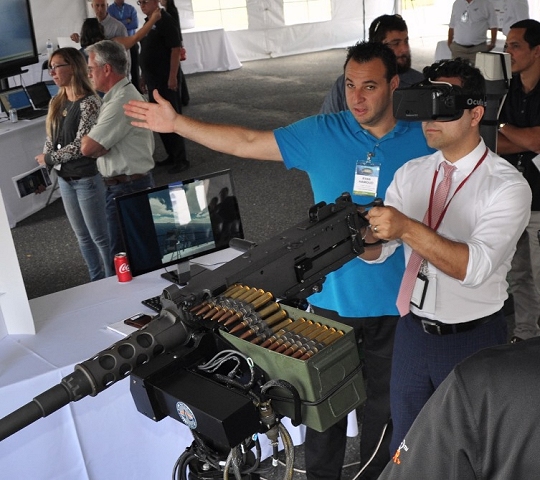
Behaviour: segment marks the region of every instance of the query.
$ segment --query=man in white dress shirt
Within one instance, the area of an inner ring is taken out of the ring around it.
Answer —
[[[479,70],[462,61],[441,61],[431,66],[426,78],[462,87],[456,90],[470,100],[470,107],[464,110],[460,118],[452,121],[427,121],[422,124],[428,145],[439,150],[435,154],[410,161],[398,170],[386,193],[385,206],[371,209],[369,216],[373,238],[388,240],[387,244],[367,248],[362,259],[380,262],[388,258],[399,243],[404,243],[407,265],[397,302],[401,317],[396,330],[391,377],[391,412],[394,425],[394,433],[390,448],[396,450],[422,407],[455,365],[482,348],[507,342],[506,322],[501,309],[508,293],[506,278],[518,238],[527,224],[530,214],[531,191],[523,176],[503,159],[488,149],[479,134],[479,125],[484,113],[483,99],[485,95],[484,80]],[[438,202],[438,190],[447,169],[451,182],[445,201]],[[417,259],[416,269],[411,268]]]

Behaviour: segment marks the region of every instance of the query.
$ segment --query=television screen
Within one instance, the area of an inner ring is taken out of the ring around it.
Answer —
[[[115,199],[118,211],[123,239],[131,271],[133,276],[183,263],[189,265],[188,260],[229,247],[230,238],[244,238],[239,210],[231,176],[229,170],[218,172],[122,196]]]
[[[2,0],[2,15],[0,15],[0,79],[9,77],[15,75],[19,72],[21,67],[37,63],[38,61],[38,54],[30,5],[30,0]]]

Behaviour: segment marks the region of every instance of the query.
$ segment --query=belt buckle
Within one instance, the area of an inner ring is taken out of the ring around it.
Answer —
[[[438,335],[442,335],[441,328],[441,327],[438,323],[431,321],[423,319],[421,321],[424,332],[430,334],[434,334],[428,330],[428,327],[435,327],[436,333]]]

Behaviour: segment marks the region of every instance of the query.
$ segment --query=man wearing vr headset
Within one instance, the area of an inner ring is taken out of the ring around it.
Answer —
[[[368,238],[389,240],[386,244],[367,248],[362,258],[377,262],[385,261],[399,244],[404,243],[407,266],[398,295],[397,305],[401,316],[396,330],[391,375],[391,410],[394,427],[391,450],[396,451],[395,460],[399,461],[399,446],[422,407],[456,364],[482,348],[507,342],[506,322],[502,310],[507,294],[506,277],[518,238],[528,222],[531,196],[530,188],[520,173],[503,159],[489,150],[480,136],[479,127],[484,111],[485,83],[480,71],[461,59],[436,63],[427,69],[426,77],[434,82],[446,82],[446,94],[440,95],[445,100],[461,100],[465,108],[423,122],[422,126],[428,145],[440,150],[434,154],[410,161],[398,170],[386,194],[385,207],[374,207],[369,213],[371,231]],[[433,91],[434,84],[424,87]]]

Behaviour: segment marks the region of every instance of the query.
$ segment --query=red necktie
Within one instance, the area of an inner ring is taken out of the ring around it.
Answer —
[[[420,267],[423,259],[417,252],[413,250],[409,259],[402,281],[398,295],[396,304],[401,317],[408,314],[410,310],[410,302]],[[431,222],[428,218],[430,209],[427,210],[422,223],[429,225],[436,225],[444,209],[452,181],[452,174],[456,167],[443,161],[442,166],[444,170],[444,177],[437,187],[433,197],[431,209]]]

